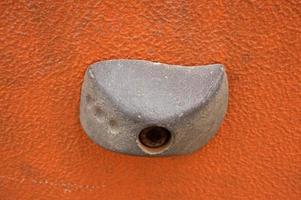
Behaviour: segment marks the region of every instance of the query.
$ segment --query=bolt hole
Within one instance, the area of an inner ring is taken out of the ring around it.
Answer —
[[[148,149],[160,149],[160,150],[168,145],[171,139],[171,133],[165,128],[157,126],[151,126],[153,127],[148,127],[142,130],[139,135],[139,141],[142,145]]]

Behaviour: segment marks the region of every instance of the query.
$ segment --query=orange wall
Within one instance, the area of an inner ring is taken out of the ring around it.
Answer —
[[[300,103],[301,71],[300,61],[301,49],[301,2],[297,0],[267,1],[256,1],[252,0],[238,1],[229,0],[187,1],[141,1],[122,1],[110,0],[97,2],[93,0],[74,3],[70,1],[15,1],[2,0],[0,4],[0,130],[0,200],[31,199],[105,199],[149,200],[244,199],[301,199]],[[165,158],[144,158],[127,156],[109,152],[99,147],[90,141],[81,128],[79,121],[79,97],[84,72],[88,65],[96,61],[115,58],[133,58],[185,65],[205,64],[219,62],[225,64],[228,73],[230,87],[229,110],[221,129],[215,138],[201,150],[191,155]]]

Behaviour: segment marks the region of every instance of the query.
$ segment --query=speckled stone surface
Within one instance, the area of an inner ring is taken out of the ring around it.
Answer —
[[[217,64],[202,66],[187,67],[176,65],[171,65],[139,60],[110,60],[108,61],[98,62],[92,65],[87,69],[84,82],[82,88],[80,110],[80,117],[82,126],[91,139],[98,144],[110,150],[135,155],[169,155],[191,153],[208,142],[220,126],[226,110],[228,102],[228,90],[227,77],[222,64]],[[168,146],[159,150],[146,148],[141,145],[138,139],[138,136],[141,130],[152,126],[158,126],[167,128],[171,133],[171,140]]]

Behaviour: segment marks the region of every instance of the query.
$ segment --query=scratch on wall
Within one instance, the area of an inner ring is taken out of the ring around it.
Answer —
[[[12,177],[8,176],[0,175],[0,179],[2,179],[8,181],[12,181],[20,184],[27,183],[25,182],[37,185],[45,185],[49,187],[61,189],[66,193],[70,193],[76,191],[93,191],[99,188],[99,186],[95,185],[86,185],[73,183],[69,182],[59,181],[51,181],[47,179],[38,179],[22,177],[18,178],[16,177]],[[102,187],[105,187],[105,185],[102,185]]]

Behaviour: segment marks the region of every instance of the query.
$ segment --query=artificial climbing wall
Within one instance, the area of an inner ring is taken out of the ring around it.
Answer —
[[[261,1],[249,0],[239,1],[227,0],[161,1],[153,0],[119,1],[115,0],[89,1],[33,1],[1,0],[0,5],[0,200],[52,199],[156,200],[243,199],[301,199],[300,105],[301,69],[300,63],[301,47],[301,2],[297,0]],[[107,151],[91,142],[81,128],[79,120],[79,104],[80,90],[85,70],[89,64],[97,61],[118,58],[144,59],[165,63],[185,65],[196,65],[212,63],[224,63],[228,74],[230,92],[228,112],[221,128],[216,137],[203,148],[192,155],[161,158],[149,158],[126,156]]]

